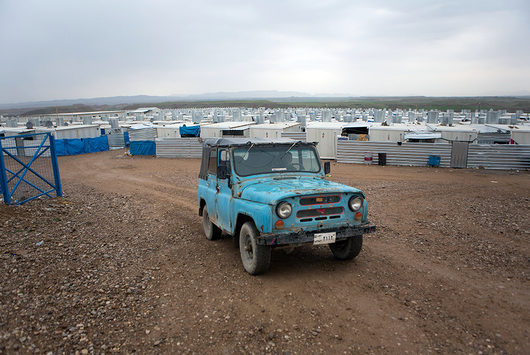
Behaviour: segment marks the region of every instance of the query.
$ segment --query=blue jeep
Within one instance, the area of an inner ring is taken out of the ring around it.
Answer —
[[[265,272],[269,267],[272,248],[293,247],[308,243],[319,244],[328,244],[335,258],[343,260],[355,258],[361,251],[363,234],[373,232],[376,228],[367,221],[367,204],[363,192],[352,187],[325,180],[325,175],[329,173],[329,162],[322,166],[314,143],[288,140],[269,140],[253,138],[217,138],[204,140],[198,190],[199,214],[202,218],[205,235],[210,241],[219,238],[223,232],[235,237],[235,245],[239,246],[243,265],[246,271],[253,275]]]

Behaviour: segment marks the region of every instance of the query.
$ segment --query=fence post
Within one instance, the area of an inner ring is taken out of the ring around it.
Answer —
[[[48,133],[48,137],[50,145],[50,152],[55,181],[56,193],[57,197],[63,197],[62,190],[61,182],[60,178],[57,157],[55,147],[55,140],[54,136],[50,133]]]
[[[9,197],[7,181],[7,177],[5,167],[4,157],[3,156],[2,139],[0,139],[0,191],[3,195],[4,203],[9,204]]]

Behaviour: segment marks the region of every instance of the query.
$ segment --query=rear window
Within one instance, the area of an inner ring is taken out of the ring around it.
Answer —
[[[214,148],[210,151],[209,165],[208,168],[208,172],[211,174],[216,175],[217,167],[217,150],[218,149]]]

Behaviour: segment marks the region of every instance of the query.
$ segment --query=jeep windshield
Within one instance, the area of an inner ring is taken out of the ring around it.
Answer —
[[[235,172],[240,176],[247,176],[259,174],[294,172],[301,172],[318,173],[321,169],[319,160],[313,146],[301,144],[283,145],[254,145],[243,147],[233,148],[233,161]]]

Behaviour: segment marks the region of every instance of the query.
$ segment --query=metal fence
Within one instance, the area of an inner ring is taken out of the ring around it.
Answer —
[[[202,158],[202,143],[196,138],[158,138],[155,140],[156,146],[156,156],[164,158]]]
[[[113,132],[107,136],[108,138],[108,143],[110,148],[113,149],[121,148],[125,147],[125,141],[124,134],[120,131],[116,132]]]
[[[5,203],[16,205],[21,204],[42,196],[62,196],[62,192],[55,148],[55,141],[53,136],[49,133],[38,133],[4,137],[0,137],[0,192]]]
[[[378,164],[378,153],[386,153],[386,165],[393,165],[418,166],[427,166],[431,155],[440,156],[440,167],[449,167],[451,158],[451,145],[446,143],[403,143],[399,146],[397,143],[385,142],[367,142],[347,140],[337,140],[337,162],[342,163],[365,163],[365,156],[372,156],[374,164]]]
[[[497,169],[519,169],[521,170],[530,169],[530,145],[488,145],[470,144],[469,146],[467,168],[474,168]]]
[[[447,143],[404,143],[400,144],[388,142],[369,142],[338,139],[337,144],[337,163],[365,163],[365,157],[372,156],[371,164],[379,164],[379,153],[386,153],[386,165],[419,166],[428,166],[430,156],[440,156],[440,167],[451,167],[452,145]],[[530,169],[530,145],[485,145],[469,144],[467,159],[467,168],[500,169]],[[166,158],[201,158],[202,152],[202,145],[197,138],[156,138],[156,156]],[[282,133],[283,137],[302,140],[301,133]]]
[[[378,164],[378,153],[386,153],[386,165],[427,166],[429,161],[429,156],[440,156],[440,167],[451,167],[451,157],[453,148],[451,144],[443,143],[405,143],[399,144],[388,142],[364,142],[338,139],[337,144],[337,163],[365,163],[365,156],[372,156],[372,164]],[[467,163],[462,167],[473,168],[498,169],[506,170],[513,169],[530,169],[530,145],[513,145],[493,144],[487,145],[469,144],[467,154]]]
[[[202,158],[202,143],[196,138],[155,138],[156,148],[156,156],[163,158]],[[282,133],[282,137],[305,141],[305,133],[293,132],[295,133]]]
[[[139,128],[135,129],[133,128],[129,129],[129,139],[131,142],[134,141],[148,141],[146,140],[152,141],[156,138],[157,134],[156,128],[154,127],[145,127],[143,128]]]

